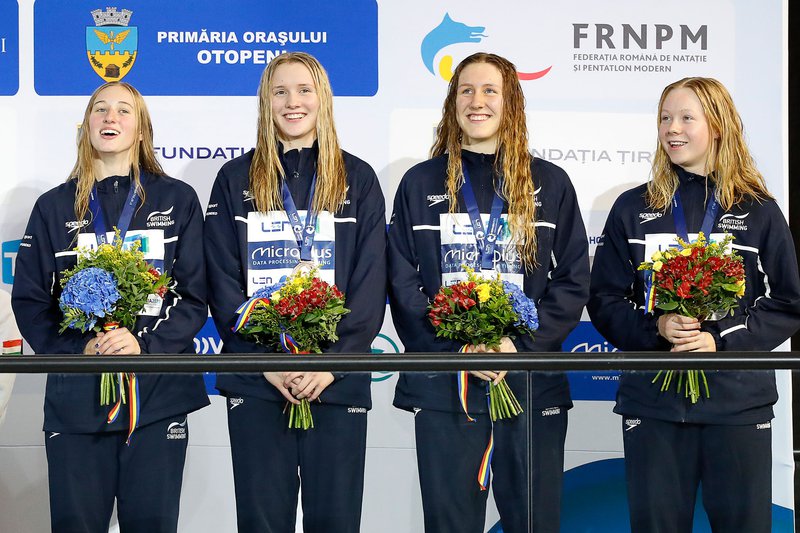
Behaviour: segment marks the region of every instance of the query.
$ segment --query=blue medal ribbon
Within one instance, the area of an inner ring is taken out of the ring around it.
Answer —
[[[304,228],[295,204],[285,180],[282,183],[282,192],[284,208],[293,230],[297,244],[300,250],[300,257],[301,261],[313,261],[311,250],[314,242],[317,213],[312,210],[317,176],[315,172],[310,186],[305,226]]]
[[[462,170],[465,180],[464,186],[460,188],[467,209],[481,259],[481,270],[494,270],[494,253],[499,233],[503,203],[502,199],[495,190],[487,230],[484,226],[465,163],[462,159]],[[499,185],[502,189],[502,179]]]
[[[107,234],[108,230],[100,203],[97,191],[96,183],[90,192],[89,207],[93,217],[93,223],[96,239],[98,246],[104,244],[108,244]],[[120,233],[120,238],[124,243],[124,239],[133,217],[135,211],[139,203],[139,197],[136,192],[136,188],[131,180],[130,190],[126,202],[116,226]],[[140,180],[142,187],[144,184],[145,176],[141,175]]]
[[[686,222],[685,213],[683,208],[679,191],[676,190],[673,197],[673,216],[675,225],[676,233],[680,238],[687,242],[689,241],[688,232]],[[706,208],[703,221],[700,230],[708,240],[713,227],[719,207],[715,194],[714,187],[711,190],[711,200]]]

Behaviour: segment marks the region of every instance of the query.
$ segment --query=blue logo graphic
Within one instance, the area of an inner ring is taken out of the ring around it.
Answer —
[[[204,325],[194,338],[195,353],[204,355],[221,353],[222,346],[222,342],[219,335],[212,318],[209,317]],[[219,394],[215,387],[216,381],[216,373],[212,372],[204,372],[204,378],[207,394],[211,395],[215,395]]]
[[[441,23],[425,36],[421,44],[421,53],[423,62],[430,73],[435,75],[434,60],[437,53],[444,48],[451,45],[461,43],[478,43],[486,36],[482,33],[486,28],[482,26],[469,26],[463,23],[455,21],[446,13]],[[440,73],[445,69],[450,73],[448,78],[443,75],[448,82],[452,74],[452,56],[446,56],[449,60],[443,59],[438,68]]]
[[[18,92],[19,86],[19,13],[18,2],[14,1],[0,2],[0,95],[7,96],[13,96]]]
[[[2,242],[2,283],[12,285],[14,281],[15,263],[16,257],[22,240],[14,240]]]
[[[445,14],[442,22],[425,36],[421,44],[421,52],[423,63],[431,74],[439,74],[444,80],[449,82],[453,75],[454,58],[447,53],[441,58],[437,67],[434,66],[435,57],[439,51],[451,45],[462,43],[480,43],[483,38],[488,36],[483,34],[485,26],[470,26],[452,19],[449,14]],[[536,80],[546,75],[551,70],[552,65],[542,70],[533,72],[517,72],[518,80],[525,81]],[[524,35],[519,37],[524,40]]]
[[[570,386],[571,395],[573,400],[606,400],[611,401],[615,399],[619,381],[620,372],[598,371],[572,371],[567,374]],[[589,321],[581,321],[562,344],[562,350],[566,352],[614,352],[618,350],[606,341]]]
[[[37,0],[34,4],[34,86],[38,95],[89,95],[103,81],[124,79],[146,95],[218,95],[251,96],[256,94],[261,74],[272,59],[286,52],[305,51],[317,57],[327,70],[335,96],[374,96],[378,87],[378,21],[376,0],[352,0],[346,4],[321,0],[288,0],[280,5],[254,0],[199,0],[180,7],[153,0],[127,0],[116,9],[92,0]],[[94,20],[94,26],[88,26],[90,12]],[[128,25],[135,18],[135,26]]]

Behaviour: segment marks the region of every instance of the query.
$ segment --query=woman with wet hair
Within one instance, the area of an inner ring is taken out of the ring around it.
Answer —
[[[43,194],[35,204],[18,254],[12,304],[21,333],[37,354],[132,355],[153,353],[194,354],[193,336],[207,320],[205,269],[202,251],[202,211],[193,188],[165,175],[154,154],[152,123],[142,95],[128,83],[114,82],[98,87],[89,100],[80,130],[77,160],[66,182]],[[99,405],[100,375],[50,374],[47,379],[44,413],[45,448],[47,453],[51,520],[53,532],[107,532],[115,502],[121,532],[176,532],[183,471],[188,439],[187,414],[209,404],[201,375],[139,374],[139,423],[128,444],[130,413],[126,406],[114,422],[107,422],[110,406]],[[163,299],[154,295],[139,314],[133,331],[126,328],[97,333],[68,329],[59,335],[60,272],[75,266],[78,254],[76,247],[96,247],[115,238],[115,227],[126,246],[138,241],[148,263],[173,279]],[[154,214],[166,216],[170,224],[152,224]]]

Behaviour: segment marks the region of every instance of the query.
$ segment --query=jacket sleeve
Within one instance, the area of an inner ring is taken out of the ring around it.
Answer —
[[[584,225],[573,186],[568,182],[559,206],[552,250],[553,258],[540,258],[540,263],[552,262],[545,291],[537,303],[539,327],[532,337],[528,335],[518,337],[515,341],[515,345],[519,351],[560,351],[563,342],[579,321],[589,294],[589,273],[588,242]]]
[[[658,315],[646,314],[641,306],[643,295],[638,298],[634,294],[636,271],[633,263],[635,259],[630,257],[628,239],[619,215],[619,199],[608,217],[604,230],[601,244],[597,246],[591,273],[590,296],[587,308],[593,324],[602,335],[614,346],[621,350],[640,351],[668,350],[671,346],[666,340],[659,336],[656,323]]]
[[[59,287],[59,274],[56,270],[55,255],[45,217],[46,210],[39,199],[34,207],[16,259],[15,276],[12,292],[12,306],[20,331],[36,353],[45,354],[81,354],[89,340],[95,336],[94,332],[83,333],[74,329],[67,329],[62,334],[58,333],[63,315],[59,308],[57,299],[53,294]]]
[[[800,329],[800,279],[793,240],[788,226],[780,210],[774,202],[766,202],[765,207],[770,211],[762,235],[758,251],[758,272],[748,274],[748,284],[754,279],[760,277],[759,284],[763,284],[765,292],[757,297],[752,305],[737,309],[735,314],[719,321],[705,322],[702,328],[711,333],[717,345],[717,350],[766,351],[774,349]],[[757,290],[756,287],[746,286],[746,290]]]
[[[350,312],[342,318],[337,327],[338,340],[327,349],[326,353],[368,353],[372,342],[379,332],[384,319],[386,304],[386,244],[385,201],[376,175],[370,167],[364,165],[362,188],[358,200],[355,260],[349,277],[345,303]]]
[[[186,218],[178,236],[174,261],[169,271],[174,286],[165,294],[161,316],[152,329],[145,328],[137,334],[143,353],[164,354],[184,353],[192,342],[193,336],[201,329],[207,318],[206,289],[206,275],[203,255],[202,228],[203,220],[201,207],[195,193],[186,186],[191,197],[186,212]]]
[[[243,223],[235,221],[232,200],[225,186],[225,171],[224,166],[220,171],[212,188],[204,226],[205,260],[207,271],[208,298],[210,310],[224,347],[223,351],[229,353],[264,353],[268,348],[246,340],[231,331],[237,318],[236,309],[247,299],[244,267],[241,263],[239,252],[239,240],[235,225]]]
[[[419,262],[413,234],[413,222],[408,208],[407,181],[403,179],[395,196],[393,213],[388,233],[389,298],[393,321],[397,332],[407,352],[457,352],[462,345],[458,342],[442,338],[437,338],[433,327],[427,317],[428,298],[423,289],[423,284],[418,270]]]

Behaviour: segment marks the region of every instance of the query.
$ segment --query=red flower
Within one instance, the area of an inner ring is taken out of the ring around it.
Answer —
[[[682,281],[677,290],[677,295],[682,298],[687,299],[692,298],[691,291],[691,284],[687,281]]]

